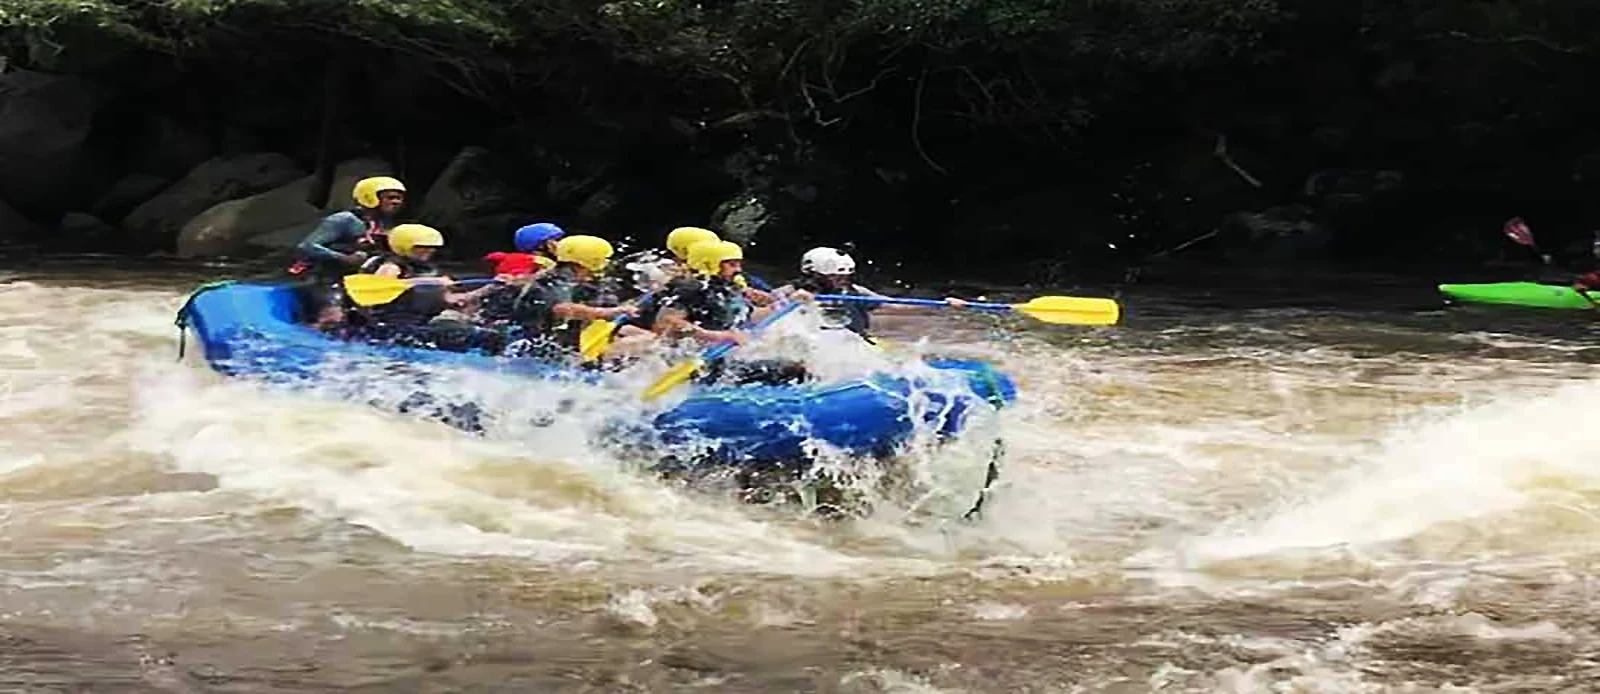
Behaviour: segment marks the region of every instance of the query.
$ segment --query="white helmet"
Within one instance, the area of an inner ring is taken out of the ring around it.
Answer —
[[[800,267],[802,273],[810,273],[824,275],[845,275],[852,274],[855,269],[855,262],[851,256],[831,247],[817,247],[808,251],[802,256]]]

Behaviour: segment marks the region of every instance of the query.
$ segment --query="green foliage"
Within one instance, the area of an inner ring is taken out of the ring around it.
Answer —
[[[93,29],[109,38],[144,47],[173,52],[208,48],[218,42],[234,42],[251,37],[270,38],[284,31],[325,32],[375,42],[418,39],[458,41],[463,46],[507,41],[514,37],[503,10],[505,3],[481,0],[176,0],[8,0],[0,5],[0,31],[49,41],[57,31],[68,29]]]
[[[622,69],[645,89],[671,97],[689,91],[707,100],[706,111],[776,114],[817,125],[848,124],[863,95],[885,88],[915,89],[920,106],[925,84],[944,95],[931,108],[986,126],[1053,122],[1067,128],[1086,119],[1094,97],[1083,92],[1143,73],[1173,75],[1237,64],[1259,64],[1295,54],[1299,38],[1318,36],[1360,53],[1364,42],[1383,43],[1441,39],[1498,45],[1521,44],[1572,53],[1589,51],[1600,10],[1589,0],[1090,0],[5,0],[0,3],[0,43],[22,48],[34,63],[104,41],[191,56],[303,50],[306,42],[345,42],[418,55],[446,70],[452,85],[481,99],[496,99],[479,72],[594,81]]]

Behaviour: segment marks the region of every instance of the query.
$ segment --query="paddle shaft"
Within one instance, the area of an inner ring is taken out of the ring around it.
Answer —
[[[868,296],[860,295],[843,295],[823,294],[814,296],[817,301],[826,302],[850,302],[892,304],[937,307],[952,307],[946,300]],[[979,310],[998,311],[1011,311],[1014,307],[1009,304],[982,302],[966,302],[965,307]]]
[[[1530,226],[1519,217],[1508,221],[1501,232],[1519,245],[1524,245],[1540,255],[1542,262],[1546,265],[1552,264],[1553,259],[1551,255],[1543,251],[1537,243]]]
[[[642,306],[653,298],[655,292],[646,292],[630,302],[637,307]],[[619,326],[630,319],[637,316],[624,313],[610,319],[610,323],[614,326]]]
[[[781,318],[799,307],[801,302],[789,302],[749,328],[748,332],[752,337],[759,334]],[[725,341],[707,348],[701,355],[702,360],[708,362],[724,357],[727,353],[738,347],[739,343],[732,341]]]

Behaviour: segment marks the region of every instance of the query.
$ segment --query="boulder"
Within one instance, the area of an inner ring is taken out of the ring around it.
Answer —
[[[159,112],[146,111],[137,116],[139,120],[136,130],[138,139],[129,161],[132,169],[176,180],[214,155],[211,139],[202,128],[190,125]]]
[[[1233,260],[1257,263],[1293,265],[1325,262],[1333,239],[1331,231],[1317,219],[1309,208],[1299,205],[1270,207],[1260,212],[1239,212],[1226,216],[1219,231],[1218,242],[1226,256]]]
[[[467,219],[475,214],[501,205],[505,196],[490,171],[491,152],[483,148],[470,146],[461,150],[445,168],[427,191],[419,211],[420,217],[443,231],[459,231]]]
[[[70,212],[62,216],[57,224],[56,239],[61,243],[75,248],[103,250],[117,240],[118,233],[115,227],[92,214],[80,212]]]
[[[308,176],[284,186],[242,199],[223,202],[206,210],[183,225],[177,239],[177,254],[181,257],[235,255],[249,248],[251,239],[269,234],[282,233],[285,228],[298,227],[302,235],[310,230],[324,213],[307,202],[308,195],[316,184],[315,176]]]
[[[1378,203],[1390,200],[1405,190],[1406,178],[1403,172],[1390,170],[1367,170],[1329,169],[1315,172],[1308,177],[1302,189],[1305,198],[1320,209],[1330,212],[1369,208]]]
[[[132,173],[116,181],[89,209],[94,216],[104,220],[121,220],[140,205],[154,197],[171,185],[172,180],[161,176],[144,173]]]
[[[535,216],[541,206],[538,199],[528,192],[531,188],[521,168],[480,147],[466,147],[448,164],[427,191],[418,210],[418,218],[446,233],[449,245],[460,251],[483,248],[499,248],[506,244],[512,229],[504,226],[506,219]]]
[[[352,195],[355,183],[364,178],[375,176],[394,176],[394,168],[387,161],[373,158],[359,158],[340,163],[335,170],[323,208],[324,212],[331,212],[350,208],[354,203]]]
[[[301,221],[254,235],[245,240],[239,252],[244,255],[266,255],[288,251],[296,247],[310,232],[314,227],[315,222],[308,223]]]
[[[777,220],[770,210],[765,196],[758,193],[744,193],[719,205],[712,213],[710,222],[713,228],[723,237],[743,245],[750,245],[763,231],[773,228]]]
[[[576,211],[575,216],[579,225],[592,228],[603,228],[616,224],[618,217],[629,209],[621,187],[615,184],[607,184],[589,195]]]
[[[186,222],[220,203],[276,189],[306,176],[287,156],[274,153],[256,153],[229,158],[213,158],[197,167],[176,184],[136,208],[122,223],[134,243],[147,247],[167,247],[175,241]]]
[[[98,167],[87,144],[93,119],[104,103],[102,89],[80,78],[25,70],[14,70],[0,74],[0,196],[28,209],[58,212],[96,191],[84,192],[85,181]]]
[[[0,201],[0,243],[15,242],[33,238],[37,238],[43,234],[43,230],[38,226],[8,206],[4,201]]]

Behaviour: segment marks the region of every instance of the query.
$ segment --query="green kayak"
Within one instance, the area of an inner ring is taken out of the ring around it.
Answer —
[[[1465,303],[1514,305],[1555,309],[1581,309],[1592,310],[1596,308],[1594,304],[1569,286],[1551,285],[1528,282],[1505,282],[1481,284],[1438,284],[1439,291],[1449,300]],[[1600,294],[1595,298],[1600,301]]]

